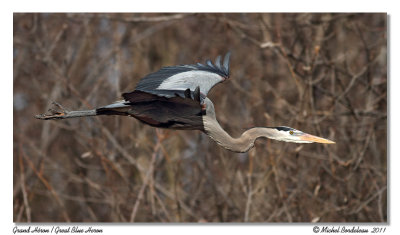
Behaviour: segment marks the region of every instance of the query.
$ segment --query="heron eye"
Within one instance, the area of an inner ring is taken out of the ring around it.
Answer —
[[[290,132],[289,130],[289,134],[292,135],[295,133],[291,130]]]

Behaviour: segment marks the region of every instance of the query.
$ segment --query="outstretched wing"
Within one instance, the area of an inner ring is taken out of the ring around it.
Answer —
[[[215,86],[216,84],[224,81],[228,78],[230,73],[229,68],[230,52],[228,52],[224,58],[223,64],[221,66],[221,56],[218,56],[213,64],[209,59],[203,64],[199,63],[191,65],[184,65],[165,67],[156,72],[150,74],[140,80],[135,90],[142,91],[165,97],[170,97],[168,90],[179,91],[184,91],[187,89],[194,91],[196,87],[200,87],[200,93],[206,97],[211,88]]]
[[[200,94],[199,87],[197,87],[194,92],[193,92],[188,89],[184,91],[174,91],[174,95],[170,94],[171,98],[163,97],[162,96],[136,90],[130,93],[124,93],[123,96],[126,102],[125,104],[130,106],[130,108],[127,112],[128,114],[149,125],[157,127],[177,129],[196,130],[204,130],[202,117],[204,113],[201,103],[201,99],[203,99]]]

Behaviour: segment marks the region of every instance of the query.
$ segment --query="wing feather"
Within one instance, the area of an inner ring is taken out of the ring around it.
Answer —
[[[231,53],[229,51],[225,56],[223,64],[223,68],[226,74],[227,72],[228,76],[230,71],[229,68],[230,57]]]
[[[216,58],[215,62],[215,66],[220,70],[224,70],[221,68],[221,62],[220,64],[221,58],[221,56],[220,55]]]
[[[162,68],[158,71],[150,74],[141,79],[135,89],[136,90],[142,91],[166,97],[170,95],[166,90],[180,90],[184,91],[189,88],[193,92],[198,86],[201,93],[206,96],[211,89],[217,84],[229,78],[230,73],[229,69],[230,51],[225,56],[223,66],[221,66],[221,56],[217,56],[214,65],[211,60],[206,60],[205,64],[197,63],[198,64],[171,66]]]

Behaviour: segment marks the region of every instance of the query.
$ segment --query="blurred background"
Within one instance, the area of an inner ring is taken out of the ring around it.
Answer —
[[[16,14],[14,18],[13,73],[13,194],[14,222],[318,222],[387,222],[387,14],[192,14]],[[91,109],[121,99],[121,93],[131,91],[142,77],[164,66],[202,62],[224,54],[231,50],[231,79],[210,91],[209,98],[214,101],[218,122],[233,136],[238,136],[246,129],[256,126],[288,126],[335,141],[336,145],[296,144],[263,139],[257,140],[254,149],[244,155],[227,151],[199,131],[179,131],[155,129],[129,117],[108,116],[54,121],[36,120],[33,115],[47,112],[54,100],[70,110]]]

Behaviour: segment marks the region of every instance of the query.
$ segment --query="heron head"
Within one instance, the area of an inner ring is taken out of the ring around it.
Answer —
[[[271,127],[274,131],[274,136],[269,137],[269,138],[278,140],[282,141],[298,143],[319,143],[332,144],[336,144],[333,141],[323,138],[309,134],[303,132],[290,127],[282,126],[278,126],[280,127]]]

